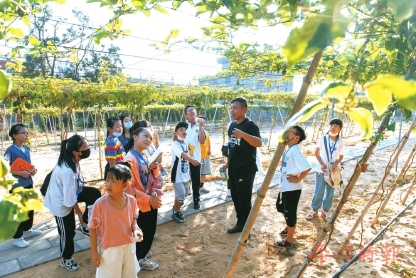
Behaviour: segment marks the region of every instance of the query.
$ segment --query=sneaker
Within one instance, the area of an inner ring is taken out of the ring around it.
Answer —
[[[183,223],[185,222],[185,218],[181,211],[179,211],[175,213],[174,211],[172,214],[172,216],[173,220],[179,223]]]
[[[145,258],[139,263],[141,270],[155,270],[159,267],[157,263],[149,260],[146,258]]]
[[[13,245],[14,245],[18,247],[23,248],[29,246],[29,243],[25,241],[23,237],[15,239],[14,238]]]
[[[70,259],[66,259],[62,258],[60,265],[62,267],[70,271],[74,271],[79,269],[79,265],[75,262],[73,258],[71,257]]]
[[[295,245],[294,244],[292,241],[291,243],[289,242],[285,239],[281,240],[283,241],[276,241],[278,242],[274,243],[274,247],[279,248],[291,248]]]
[[[39,230],[29,229],[31,230],[25,231],[23,233],[23,237],[26,238],[39,235],[41,234],[41,231]]]
[[[318,211],[311,210],[306,216],[305,218],[308,220],[310,220],[317,216],[318,216]]]
[[[151,251],[149,250],[147,254],[146,253],[146,258],[148,258],[152,256],[153,255]]]
[[[331,217],[331,214],[330,213],[323,210],[321,212],[321,216],[327,221],[329,221]]]
[[[201,187],[200,189],[200,193],[209,193],[210,191],[204,187]]]
[[[90,236],[90,232],[88,228],[89,227],[84,227],[81,225],[79,226],[78,226],[77,230],[81,232],[83,234],[87,236]]]
[[[200,209],[200,206],[199,201],[200,203],[199,199],[194,199],[194,209]]]
[[[231,193],[230,189],[228,189],[227,194],[227,196],[231,197]]]

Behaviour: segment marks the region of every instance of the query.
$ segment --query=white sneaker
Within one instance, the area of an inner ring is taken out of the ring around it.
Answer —
[[[231,192],[230,189],[228,189],[227,194],[227,196],[231,196]]]
[[[14,239],[13,244],[14,245],[21,248],[25,248],[25,247],[29,246],[29,243],[25,241],[23,237],[16,239]]]
[[[26,238],[39,235],[41,234],[41,231],[39,230],[29,229],[31,230],[25,231],[23,233],[23,237]]]

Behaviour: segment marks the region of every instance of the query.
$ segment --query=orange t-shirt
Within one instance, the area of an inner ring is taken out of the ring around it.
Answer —
[[[88,225],[90,229],[96,229],[97,235],[97,245],[100,250],[104,250],[110,247],[115,247],[120,246],[134,242],[134,237],[132,229],[132,223],[134,219],[137,219],[138,215],[138,210],[135,198],[128,194],[124,194],[126,197],[126,204],[124,208],[120,209],[115,208],[109,203],[108,199],[109,195],[107,193],[95,201],[92,211],[91,219]]]
[[[210,137],[208,132],[204,130],[205,136],[205,140],[204,144],[200,144],[201,156],[202,159],[209,158],[208,152],[210,147]]]

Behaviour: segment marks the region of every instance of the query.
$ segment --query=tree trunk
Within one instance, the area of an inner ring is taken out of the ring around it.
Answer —
[[[378,210],[377,214],[376,215],[371,224],[371,226],[374,226],[378,221],[378,220],[385,208],[393,193],[399,184],[399,183],[403,178],[408,169],[409,163],[410,165],[413,160],[414,156],[416,152],[416,145],[415,145],[412,150],[412,151],[409,155],[407,160],[397,178],[395,182],[387,194]],[[408,130],[411,131],[411,129]],[[415,119],[416,121],[416,116]]]
[[[384,176],[374,191],[372,195],[362,210],[360,215],[354,225],[351,229],[342,245],[339,250],[347,250],[345,249],[357,228],[360,223],[362,222],[364,217],[367,213],[369,209],[374,203],[377,197],[377,194],[382,187],[386,178],[389,176],[391,170],[398,159],[400,154],[407,142],[411,131],[416,122],[416,118],[415,116],[415,120],[409,128],[408,132],[407,133],[404,137],[399,147],[394,156],[387,166],[385,170]]]
[[[239,259],[244,249],[244,246],[247,239],[254,224],[254,222],[259,212],[261,205],[266,194],[281,157],[286,147],[286,143],[279,143],[275,153],[270,163],[268,170],[261,187],[257,192],[257,196],[246,223],[242,232],[239,238],[235,249],[233,255],[228,264],[224,277],[231,278],[235,271]],[[319,50],[314,56],[307,73],[303,81],[302,86],[298,95],[291,113],[290,117],[297,113],[301,108],[303,104],[312,79],[315,73],[324,50]],[[285,135],[289,133],[291,131],[287,131]]]

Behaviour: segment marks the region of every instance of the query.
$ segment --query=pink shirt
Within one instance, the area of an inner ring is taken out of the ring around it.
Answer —
[[[126,206],[121,209],[114,208],[109,202],[109,195],[105,194],[101,198],[97,199],[93,207],[90,221],[88,225],[90,229],[96,229],[97,235],[97,243],[99,250],[104,250],[110,247],[122,246],[123,245],[134,242],[133,232],[131,226],[134,219],[137,219],[138,215],[138,210],[136,201],[134,197],[128,194],[124,194],[126,197]]]

